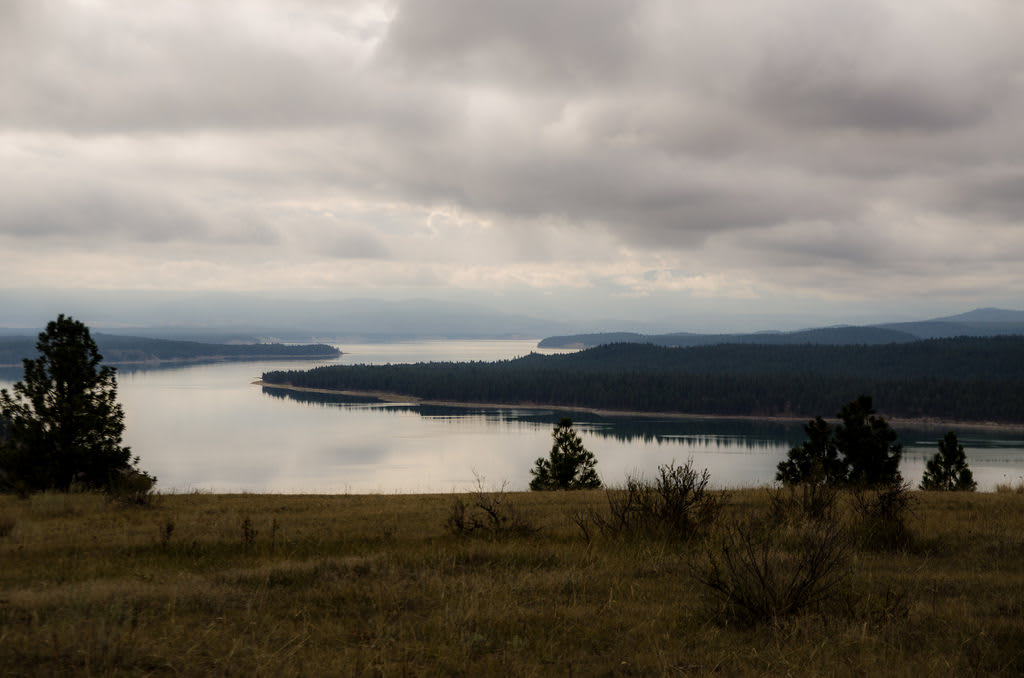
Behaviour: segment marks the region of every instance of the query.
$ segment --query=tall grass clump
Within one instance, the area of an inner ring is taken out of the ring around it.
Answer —
[[[1024,478],[1019,478],[1016,483],[1000,483],[995,486],[995,492],[1001,494],[1008,494],[1012,493],[1019,494],[1024,494]]]
[[[782,523],[806,520],[818,521],[835,519],[839,492],[835,486],[827,482],[786,483],[773,490],[769,490],[769,513],[774,521]]]
[[[896,483],[852,492],[852,500],[855,536],[862,547],[873,550],[904,550],[912,545],[912,535],[907,523],[912,511],[912,498],[909,483]]]

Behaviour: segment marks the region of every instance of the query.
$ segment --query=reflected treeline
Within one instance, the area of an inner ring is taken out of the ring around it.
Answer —
[[[376,397],[350,395],[339,393],[320,393],[297,391],[287,389],[263,386],[261,391],[265,394],[275,398],[294,401],[306,404],[323,406],[336,405],[355,405],[382,404],[386,402]]]
[[[262,391],[269,396],[319,407],[359,407],[376,406],[387,412],[414,412],[425,418],[458,420],[475,419],[501,424],[515,424],[545,428],[553,425],[563,417],[572,418],[580,433],[629,444],[635,442],[678,445],[702,449],[734,450],[738,448],[759,451],[799,445],[806,438],[801,421],[712,418],[680,418],[651,416],[607,415],[553,408],[486,407],[425,404],[395,404],[370,396],[297,391],[264,385]],[[976,435],[960,435],[966,447],[977,449],[1018,449],[1023,446],[1019,432],[986,430]],[[898,432],[908,451],[929,450],[949,427],[937,426],[897,427]]]
[[[796,445],[803,440],[802,424],[795,422],[719,419],[662,418],[645,416],[611,415],[605,416],[587,412],[551,409],[456,406],[425,404],[396,406],[371,396],[358,396],[335,393],[309,392],[263,386],[263,393],[272,397],[320,407],[342,407],[378,405],[384,410],[400,409],[417,413],[424,418],[460,420],[470,418],[504,424],[519,424],[545,428],[553,425],[563,417],[571,418],[582,434],[629,443],[637,442],[679,445],[700,448],[764,450]]]
[[[496,421],[534,424],[538,426],[550,426],[564,417],[571,418],[582,433],[623,442],[670,443],[704,447],[729,447],[772,448],[781,445],[797,445],[804,437],[802,423],[781,421],[714,418],[703,419],[618,415],[603,415],[587,412],[553,409],[501,408],[481,408],[423,405],[417,408],[421,416],[452,418],[475,416]]]

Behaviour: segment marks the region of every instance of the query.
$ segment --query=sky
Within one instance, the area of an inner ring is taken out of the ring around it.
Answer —
[[[1024,309],[1024,4],[1017,0],[749,0],[737,3],[714,0],[245,0],[3,0],[0,7],[0,297],[9,308],[43,299],[39,308],[91,299],[115,320],[118,300],[219,298],[423,300],[553,317],[688,330],[736,329],[726,318],[744,316],[753,324],[915,319],[962,312],[982,306]],[[0,307],[0,325],[23,322],[31,313],[5,317]]]

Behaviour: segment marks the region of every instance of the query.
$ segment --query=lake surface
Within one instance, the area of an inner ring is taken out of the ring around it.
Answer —
[[[550,451],[552,426],[561,416],[571,416],[585,444],[598,458],[598,470],[605,484],[620,484],[628,474],[654,475],[659,464],[692,458],[697,468],[708,468],[715,487],[733,487],[769,484],[788,449],[804,440],[802,423],[620,416],[612,417],[550,409],[449,407],[383,404],[357,399],[265,388],[254,383],[266,369],[304,369],[325,364],[388,363],[459,360],[496,360],[524,355],[536,349],[533,341],[446,341],[369,345],[338,345],[346,354],[332,361],[270,361],[197,365],[160,369],[120,369],[118,378],[119,398],[126,412],[125,441],[142,460],[140,466],[158,476],[161,491],[321,493],[388,493],[464,491],[474,486],[479,475],[487,486],[526,490],[534,460]],[[960,429],[959,434],[980,489],[991,490],[998,483],[1017,483],[1024,477],[1024,436],[1016,432]],[[897,427],[905,447],[902,472],[915,486],[945,429]],[[21,373],[17,370],[0,373],[0,387],[8,389]]]

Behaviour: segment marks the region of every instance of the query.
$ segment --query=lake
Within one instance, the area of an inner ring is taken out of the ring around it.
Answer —
[[[598,415],[549,409],[457,407],[376,403],[360,399],[286,391],[253,384],[266,369],[304,369],[325,364],[387,363],[514,358],[536,350],[536,340],[510,341],[428,341],[388,344],[338,345],[346,354],[332,361],[291,361],[231,362],[158,369],[121,369],[118,376],[119,398],[126,412],[125,441],[142,460],[140,466],[158,476],[160,490],[165,492],[398,493],[463,491],[475,486],[477,476],[490,488],[506,483],[511,490],[526,490],[534,460],[550,451],[552,425],[562,416],[571,416],[586,446],[597,456],[599,473],[606,484],[620,484],[628,474],[654,475],[659,464],[692,458],[696,467],[709,469],[716,488],[770,484],[788,449],[804,440],[802,422],[785,422]],[[1017,483],[1024,477],[1024,437],[1018,432],[960,429],[959,434],[980,489],[991,490],[998,483]],[[902,474],[916,486],[945,429],[896,427],[905,446]],[[21,373],[17,370],[0,373],[0,387],[8,389]]]

